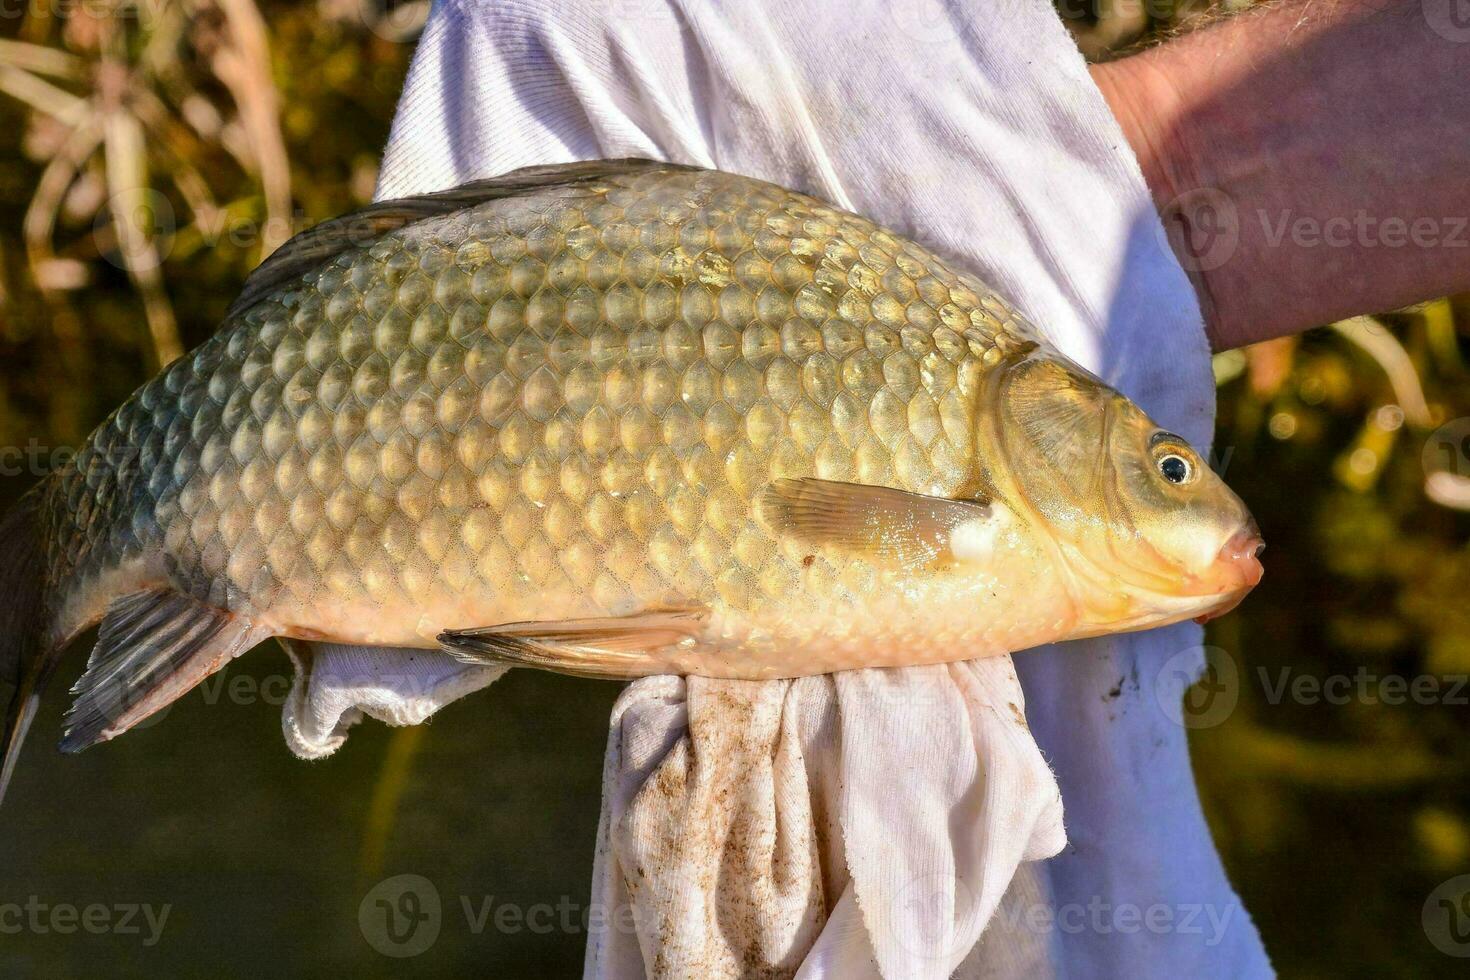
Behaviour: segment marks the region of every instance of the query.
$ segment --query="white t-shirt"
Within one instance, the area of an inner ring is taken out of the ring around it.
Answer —
[[[759,683],[652,677],[629,686],[616,707],[607,755],[594,902],[634,909],[637,928],[596,931],[588,945],[588,976],[719,975],[761,966],[805,976],[1265,976],[1271,972],[1255,929],[1226,880],[1199,808],[1177,703],[1201,664],[1199,627],[1190,625],[1030,651],[987,661]],[[844,4],[787,0],[439,0],[422,36],[384,158],[379,198],[425,192],[532,164],[624,155],[663,158],[744,173],[809,192],[962,259],[1015,304],[1063,351],[1104,378],[1203,451],[1212,437],[1213,387],[1198,303],[1169,248],[1137,166],[1071,39],[1046,0],[853,0]],[[439,704],[498,677],[443,662],[403,700],[334,683],[334,661],[353,652],[324,650],[287,709],[287,737],[306,755],[331,751],[360,709],[398,723],[419,721]]]

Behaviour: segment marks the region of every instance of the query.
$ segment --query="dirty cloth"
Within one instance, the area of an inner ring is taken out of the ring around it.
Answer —
[[[657,676],[629,685],[616,705],[607,749],[593,898],[605,914],[586,951],[587,977],[770,975],[859,978],[1042,976],[1247,977],[1271,974],[1257,934],[1225,878],[1197,802],[1178,705],[1182,690],[1202,667],[1199,628],[1184,626],[971,662],[757,683]],[[1069,36],[1047,0],[847,0],[439,0],[421,38],[384,158],[379,197],[426,192],[533,164],[636,155],[722,168],[802,189],[962,259],[1027,313],[1056,346],[1109,381],[1204,451],[1212,434],[1213,388],[1198,304],[1167,243],[1139,171]],[[321,649],[287,707],[286,732],[302,755],[330,752],[361,713],[406,724],[496,676],[420,650],[374,672],[351,649]]]

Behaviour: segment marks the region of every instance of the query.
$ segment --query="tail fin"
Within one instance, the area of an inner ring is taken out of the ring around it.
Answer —
[[[8,786],[21,745],[38,706],[40,695],[56,663],[45,646],[46,609],[45,592],[46,569],[41,506],[44,499],[40,487],[28,492],[0,522],[0,703],[4,703],[5,691],[10,691],[0,737],[0,802]]]

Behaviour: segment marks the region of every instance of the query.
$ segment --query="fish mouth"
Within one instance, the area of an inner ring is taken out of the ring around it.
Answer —
[[[1102,632],[1117,632],[1167,625],[1188,620],[1203,624],[1231,612],[1261,580],[1264,570],[1258,558],[1265,545],[1253,520],[1248,520],[1221,547],[1206,573],[1190,579],[1190,587],[1181,591],[1141,588],[1135,598],[1135,615],[1120,616],[1110,621],[1110,628],[1091,631],[1086,636]]]
[[[1223,601],[1216,607],[1195,618],[1195,622],[1203,624],[1226,614],[1234,609],[1241,601],[1261,580],[1264,570],[1259,558],[1266,546],[1254,521],[1250,519],[1222,545],[1214,565],[1224,571],[1227,584],[1233,580],[1234,587],[1224,589]]]
[[[1221,567],[1232,570],[1240,579],[1242,590],[1247,591],[1260,582],[1264,570],[1259,558],[1266,546],[1254,520],[1248,521],[1222,545],[1216,561]]]

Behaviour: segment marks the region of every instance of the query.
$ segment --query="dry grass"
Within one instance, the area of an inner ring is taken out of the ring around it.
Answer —
[[[54,323],[69,324],[69,294],[90,282],[87,260],[120,264],[141,300],[154,359],[162,366],[180,355],[184,349],[161,268],[170,243],[199,221],[214,221],[220,208],[210,172],[200,170],[191,160],[220,150],[257,181],[266,214],[258,244],[261,257],[283,241],[291,230],[291,177],[264,19],[253,0],[197,0],[185,3],[141,3],[128,1],[110,8],[78,4],[65,18],[31,15],[19,30],[23,40],[0,41],[0,92],[29,108],[27,142],[36,157],[49,158],[26,211],[24,234],[31,277],[55,310]],[[57,228],[64,212],[70,223],[91,222],[90,240],[57,247]],[[185,202],[185,213],[175,215],[174,200]]]

